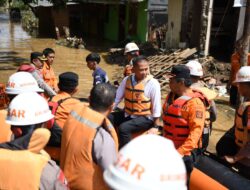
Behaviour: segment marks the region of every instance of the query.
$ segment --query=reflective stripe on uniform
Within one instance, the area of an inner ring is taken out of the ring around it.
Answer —
[[[86,125],[87,126],[94,128],[96,128],[101,127],[95,123],[94,123],[91,121],[87,119],[80,116],[80,114],[79,116],[77,112],[73,111],[70,113],[77,121],[78,121]]]

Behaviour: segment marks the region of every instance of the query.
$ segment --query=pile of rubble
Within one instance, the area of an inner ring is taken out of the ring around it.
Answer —
[[[160,82],[163,93],[167,93],[169,90],[167,73],[171,71],[171,68],[175,65],[182,64],[186,64],[190,60],[196,58],[202,65],[204,72],[203,80],[204,84],[209,87],[211,86],[220,88],[222,85],[224,89],[228,81],[230,74],[230,64],[226,63],[219,62],[212,57],[197,58],[196,52],[198,51],[194,48],[190,49],[188,48],[186,49],[180,49],[173,51],[169,50],[169,51],[164,53],[160,52],[156,55],[152,55],[148,57],[150,64],[150,71],[153,76]],[[120,67],[117,71],[113,78],[114,80],[121,81],[123,77],[122,72],[123,74],[123,67]],[[120,54],[124,57],[123,53],[123,49],[118,49],[120,50],[115,49],[110,51],[113,55]],[[122,61],[119,61],[121,66]]]
[[[160,83],[163,91],[169,91],[168,83],[169,81],[167,77],[166,77],[168,72],[170,72],[172,67],[175,65],[181,64],[185,64],[187,62],[187,58],[195,54],[198,51],[194,48],[192,49],[186,48],[188,49],[180,50],[182,49],[177,50],[172,53],[168,54],[165,53],[160,55],[149,56],[148,58],[150,62],[150,71],[151,73]]]
[[[167,92],[169,91],[169,87],[168,85],[169,81],[167,77],[167,73],[171,71],[171,68],[175,65],[182,64],[186,64],[189,60],[194,58],[197,51],[195,48],[191,49],[187,48],[188,49],[180,50],[182,49],[177,50],[172,53],[168,54],[157,55],[153,56],[149,56],[148,58],[150,62],[150,71],[153,76],[160,82],[162,89],[162,90]],[[204,72],[203,80],[204,84],[205,85],[209,87],[212,85],[214,87],[218,86],[218,88],[219,88],[227,83],[229,79],[230,73],[230,64],[226,63],[219,62],[212,57],[207,57],[205,58],[198,58],[198,60],[202,65]]]
[[[73,37],[68,37],[64,39],[62,38],[56,41],[56,44],[61,45],[72,48],[83,49],[85,49],[85,44],[82,39],[83,38],[78,38],[75,36]]]
[[[229,80],[230,73],[231,67],[231,65],[227,63],[221,62],[219,62],[212,57],[208,56],[210,57],[204,58],[200,58],[199,61],[202,65],[204,72],[204,76],[203,80],[206,81],[210,80],[211,78],[215,78],[216,80],[216,85],[221,85],[227,83]]]

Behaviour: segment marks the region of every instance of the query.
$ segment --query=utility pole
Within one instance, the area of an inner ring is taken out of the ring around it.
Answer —
[[[212,21],[213,8],[213,4],[214,0],[209,0],[208,16],[207,32],[206,34],[205,49],[205,56],[208,56],[209,52],[210,37],[211,33]]]
[[[241,66],[247,66],[248,64],[248,55],[249,51],[250,33],[250,0],[246,0],[246,9],[244,25],[242,38],[241,38],[239,42],[240,56],[240,60]]]

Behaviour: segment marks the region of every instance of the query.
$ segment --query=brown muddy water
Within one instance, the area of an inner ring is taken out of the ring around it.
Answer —
[[[56,53],[55,62],[54,60],[53,68],[57,76],[61,73],[69,71],[76,72],[79,76],[79,92],[74,96],[79,97],[88,97],[90,90],[92,86],[92,72],[87,67],[85,61],[85,57],[91,52],[87,50],[75,49],[69,48],[57,45],[56,44],[54,39],[45,39],[33,38],[26,33],[22,28],[20,23],[10,23],[7,13],[0,13],[0,82],[5,83],[7,82],[9,76],[15,72],[19,64],[25,62],[29,62],[30,53],[33,51],[41,51],[46,48],[49,47],[54,49]],[[101,59],[100,65],[107,73],[111,80],[118,67],[117,65],[113,65],[107,64],[103,58]],[[97,51],[103,56],[105,55],[105,51]],[[96,49],[92,47],[91,49]]]

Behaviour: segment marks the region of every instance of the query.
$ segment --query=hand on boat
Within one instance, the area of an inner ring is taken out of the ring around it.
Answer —
[[[158,135],[159,133],[157,128],[151,128],[151,129],[147,131],[147,134],[153,134]]]
[[[235,157],[233,156],[224,156],[224,159],[228,162],[232,164],[236,162]]]

